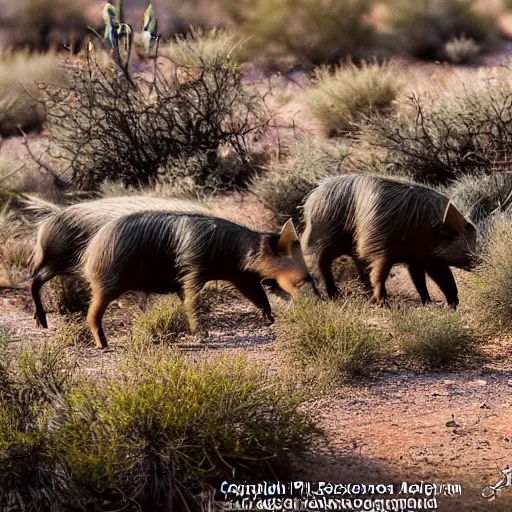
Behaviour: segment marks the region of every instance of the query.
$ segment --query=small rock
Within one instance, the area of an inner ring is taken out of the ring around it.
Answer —
[[[457,428],[461,426],[455,421],[454,416],[452,413],[452,419],[446,423],[446,427],[453,428]]]
[[[480,407],[480,409],[490,409],[490,407],[485,403],[483,403]]]
[[[510,439],[508,437],[504,437],[503,440],[508,443],[510,443]]]

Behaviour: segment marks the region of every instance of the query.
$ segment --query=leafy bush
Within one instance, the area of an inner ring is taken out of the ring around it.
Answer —
[[[482,48],[488,47],[499,33],[497,16],[477,11],[475,0],[444,0],[440,2],[411,2],[407,0],[392,0],[390,4],[390,22],[398,37],[402,49],[416,57],[427,60],[443,60],[447,58],[446,45],[450,40],[464,36],[473,40]]]
[[[240,30],[248,39],[244,47],[246,53],[258,62],[263,54],[264,64],[274,66],[299,64],[306,66],[337,63],[344,57],[362,58],[368,56],[370,49],[376,45],[376,31],[366,20],[373,6],[373,0],[339,0],[319,2],[315,0],[283,0],[277,3],[272,0],[223,0],[223,4]]]
[[[57,84],[65,84],[65,78],[58,66],[56,56],[52,54],[38,55],[32,55],[26,52],[17,52],[5,51],[0,53],[0,136],[7,136],[20,134],[20,130],[29,131],[41,128],[45,118],[44,109],[35,100],[41,95],[35,82],[43,82]]]
[[[137,361],[108,386],[108,393],[96,385],[82,386],[69,395],[67,405],[60,418],[59,445],[71,468],[78,489],[87,494],[89,506],[93,506],[95,493],[101,491],[96,499],[131,510],[185,509],[199,509],[196,502],[201,491],[225,477],[256,480],[272,476],[285,477],[291,453],[299,454],[306,450],[316,431],[304,413],[299,412],[295,395],[274,385],[258,371],[240,360],[222,360],[208,364],[188,364],[180,357],[163,357],[161,351]]]
[[[162,169],[190,159],[199,159],[198,165],[185,166],[184,170],[197,185],[228,188],[234,186],[232,181],[220,182],[217,175],[222,153],[233,153],[242,164],[247,178],[253,171],[249,159],[248,141],[267,123],[262,96],[243,85],[244,71],[234,60],[222,53],[215,58],[210,51],[205,57],[198,50],[201,36],[196,33],[175,43],[179,55],[186,65],[176,67],[172,74],[158,59],[154,80],[149,84],[142,75],[131,77],[126,69],[113,66],[106,68],[98,65],[90,53],[85,65],[78,65],[70,70],[70,87],[66,89],[46,87],[44,104],[48,118],[49,134],[53,150],[58,149],[72,171],[72,184],[85,189],[97,189],[104,180],[119,181],[126,185],[147,185],[159,179]]]
[[[441,310],[437,307],[425,307],[418,309],[403,309],[395,311],[393,315],[393,323],[399,346],[407,355],[432,368],[441,368],[446,367],[454,363],[465,353],[472,348],[474,340],[468,328],[464,325],[463,320],[459,313],[448,310]]]
[[[432,93],[404,99],[398,112],[387,118],[377,118],[366,134],[373,138],[373,144],[385,151],[384,161],[388,164],[388,172],[408,175],[417,181],[432,184],[448,184],[462,175],[477,175],[494,171],[506,171],[510,169],[510,161],[507,157],[512,141],[512,89],[508,81],[508,71],[496,71],[496,82],[489,81],[478,88],[449,93],[442,89]]]
[[[284,221],[291,217],[299,223],[302,216],[300,209],[305,197],[316,185],[322,178],[341,173],[343,162],[348,155],[348,151],[343,145],[332,145],[324,149],[320,148],[317,142],[310,138],[300,137],[290,141],[284,151],[285,156],[282,160],[268,167],[266,171],[252,183],[251,190],[270,211],[274,212],[277,223]]]
[[[320,434],[300,407],[302,396],[241,360],[219,360],[213,363],[191,364],[171,352],[148,347],[145,352],[138,351],[112,379],[102,382],[72,374],[72,366],[64,362],[62,347],[43,347],[33,355],[23,351],[16,369],[5,350],[5,344],[13,337],[0,325],[1,354],[0,361],[0,473],[1,482],[0,505],[2,510],[107,510],[121,507],[126,511],[177,509],[200,510],[199,495],[205,489],[209,490],[223,478],[258,481],[267,478],[287,478],[292,456],[300,456]]]
[[[314,373],[314,377],[321,383],[339,383],[343,378],[368,374],[371,370],[371,365],[386,345],[386,335],[369,323],[369,308],[364,304],[356,301],[334,302],[323,302],[311,299],[303,299],[295,303],[280,314],[276,326],[276,337],[279,348],[304,370]]]
[[[135,341],[142,343],[165,343],[171,341],[176,341],[181,334],[188,332],[189,327],[184,305],[177,297],[170,297],[170,298],[158,301],[150,306],[148,310],[140,313],[135,320],[133,330]]]
[[[445,53],[448,61],[454,64],[467,64],[473,62],[480,52],[480,47],[473,39],[462,36],[461,37],[452,39],[445,44]]]
[[[472,311],[478,323],[479,329],[486,329],[492,332],[502,331],[509,332],[512,328],[512,295],[510,285],[512,277],[512,259],[509,246],[512,242],[512,222],[510,218],[499,222],[494,223],[490,230],[487,242],[484,249],[481,253],[481,262],[478,268],[470,276],[468,293]]]
[[[342,66],[336,67],[332,73],[327,67],[322,67],[316,70],[313,85],[307,90],[306,97],[307,103],[312,114],[321,124],[323,128],[328,135],[342,134],[356,130],[359,122],[379,114],[383,114],[391,110],[392,102],[396,97],[403,83],[400,78],[400,71],[396,64],[389,62],[381,65],[375,62],[364,62],[359,66],[349,62]]]
[[[61,497],[66,494],[66,477],[52,467],[49,417],[52,399],[68,388],[72,375],[70,367],[64,363],[61,351],[57,348],[44,345],[36,353],[22,352],[17,371],[13,371],[15,365],[6,351],[6,344],[14,335],[0,325],[0,378],[0,477],[2,484],[0,495],[0,509],[5,510],[23,510],[29,512],[44,510],[54,510],[62,504]]]

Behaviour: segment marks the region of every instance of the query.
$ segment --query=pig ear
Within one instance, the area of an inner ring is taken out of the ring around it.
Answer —
[[[299,241],[299,238],[297,234],[293,224],[292,219],[289,219],[284,225],[280,232],[278,241],[277,245],[280,252],[284,252],[288,253],[295,242]]]
[[[450,199],[447,205],[444,215],[443,222],[443,226],[447,227],[456,233],[462,233],[467,223],[467,220],[453,204]]]

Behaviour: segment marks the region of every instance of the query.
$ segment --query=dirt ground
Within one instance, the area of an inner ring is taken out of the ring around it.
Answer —
[[[328,435],[328,447],[322,447],[297,467],[296,478],[313,482],[393,484],[397,490],[402,482],[414,483],[418,482],[455,483],[463,486],[462,496],[438,496],[438,510],[458,512],[503,512],[512,510],[512,488],[502,490],[493,502],[481,497],[482,488],[500,480],[500,470],[512,462],[512,342],[500,341],[499,347],[488,346],[486,357],[472,367],[449,373],[423,373],[397,368],[356,384],[346,385],[310,404],[311,411]],[[252,361],[265,364],[272,369],[278,369],[280,362],[273,346],[272,327],[264,324],[258,312],[247,302],[232,294],[219,295],[210,299],[211,309],[204,316],[211,336],[203,343],[184,338],[179,346],[190,358],[197,359],[226,354],[244,354]],[[91,347],[71,349],[83,372],[100,377],[116,370],[126,346],[133,310],[129,299],[123,299],[107,313],[105,328],[112,347],[107,353]],[[27,288],[0,289],[0,319],[18,331],[25,344],[35,346],[45,340],[53,339],[62,320],[57,313],[49,313],[50,330],[46,331],[36,328],[32,319],[30,298]],[[390,281],[390,292],[413,296],[404,270],[396,269]],[[273,296],[274,306],[284,299]]]

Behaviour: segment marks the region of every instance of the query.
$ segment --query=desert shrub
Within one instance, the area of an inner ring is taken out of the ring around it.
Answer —
[[[46,51],[52,48],[64,48],[64,44],[71,47],[86,35],[88,22],[84,14],[84,5],[77,0],[22,0],[16,4],[14,9],[10,9],[13,15],[11,19],[6,20],[9,35],[8,44],[15,47],[26,48],[37,51]],[[1,9],[8,9],[5,7],[0,4]]]
[[[496,70],[498,80],[494,83],[488,82],[480,88],[450,94],[439,90],[435,93],[429,93],[404,99],[396,115],[376,119],[369,132],[375,146],[384,150],[389,172],[408,175],[417,181],[432,184],[448,184],[462,175],[477,175],[494,171],[507,171],[510,167],[508,154],[512,139],[512,89],[508,82],[508,76]]]
[[[56,338],[59,345],[63,347],[83,347],[94,346],[94,341],[89,327],[83,315],[75,313],[64,319],[64,323],[60,327]]]
[[[211,489],[222,479],[259,480],[266,478],[287,478],[293,456],[301,456],[320,433],[301,407],[302,394],[240,359],[197,364],[189,363],[171,351],[152,348],[129,355],[127,362],[113,377],[102,382],[74,374],[74,365],[66,361],[62,347],[44,345],[34,352],[22,351],[20,355],[6,349],[14,335],[0,324],[0,476],[1,480],[0,503],[1,510],[21,510],[32,512],[43,510],[110,510],[116,506],[128,511],[173,509],[202,510],[197,500],[202,489]]]
[[[440,2],[410,2],[406,0],[392,0],[390,4],[390,22],[397,35],[401,49],[416,57],[427,60],[443,60],[447,58],[446,45],[450,40],[464,36],[473,40],[483,49],[489,46],[499,33],[497,16],[478,11],[475,0],[444,0]]]
[[[277,3],[270,0],[223,0],[223,5],[228,11],[241,32],[249,38],[244,46],[245,54],[258,61],[264,54],[264,65],[277,66],[299,64],[305,66],[324,64],[334,64],[344,57],[352,57],[357,59],[368,56],[370,49],[376,45],[376,32],[366,19],[372,8],[374,0],[337,0],[331,1],[299,0],[284,0]]]
[[[30,512],[58,509],[62,503],[61,499],[66,493],[66,479],[62,472],[56,471],[52,464],[52,453],[49,418],[52,400],[68,388],[72,378],[72,369],[64,361],[60,350],[45,345],[35,352],[22,351],[19,357],[19,363],[15,369],[14,357],[9,357],[5,344],[12,335],[5,335],[5,328],[0,327],[4,332],[0,353],[0,476],[2,483],[0,494],[0,509],[5,510],[22,510]]]
[[[11,284],[16,284],[27,279],[29,275],[30,259],[31,257],[32,247],[28,240],[19,237],[17,238],[10,238],[4,241],[0,247],[0,264],[4,269]]]
[[[305,137],[299,137],[289,141],[284,150],[284,157],[279,161],[267,167],[266,171],[259,178],[255,179],[250,189],[268,209],[274,212],[278,224],[291,218],[298,222],[302,216],[300,208],[306,195],[316,186],[317,182],[326,177],[341,173],[343,163],[348,155],[348,150],[344,145],[335,144],[322,149],[315,140]]]
[[[474,222],[480,223],[488,218],[493,212],[506,210],[510,205],[512,197],[512,172],[505,172],[503,173],[496,173],[489,175],[463,176],[451,184],[447,191],[447,193],[455,203],[460,211]]]
[[[181,335],[189,331],[188,321],[183,303],[176,297],[171,297],[166,299],[160,300],[153,304],[145,311],[139,313],[135,320],[133,331],[133,335],[137,343],[164,343],[176,341]]]
[[[463,36],[452,39],[445,44],[444,52],[448,61],[454,64],[467,64],[473,62],[480,52],[480,47],[473,39]]]
[[[209,31],[191,28],[191,33],[187,36],[178,35],[173,41],[160,45],[159,52],[160,55],[167,58],[179,68],[184,70],[189,69],[200,69],[206,66],[213,66],[219,61],[229,61],[238,62],[241,46],[241,42],[235,33],[217,29],[213,29]]]
[[[343,378],[370,374],[372,364],[384,349],[386,342],[386,335],[370,323],[370,310],[364,303],[355,301],[335,302],[323,302],[311,299],[304,299],[296,302],[280,314],[276,326],[276,338],[279,348],[304,370],[311,372],[320,383],[339,383]]]
[[[307,90],[306,100],[311,113],[319,122],[328,135],[342,134],[356,130],[359,122],[379,114],[383,114],[390,111],[393,101],[396,97],[403,83],[400,77],[400,71],[394,63],[390,62],[380,65],[376,62],[364,62],[359,66],[349,62],[344,65],[335,68],[333,73],[328,67],[322,67],[316,70],[313,85]]]
[[[161,351],[136,361],[108,385],[108,392],[96,385],[82,386],[69,395],[66,409],[61,411],[58,443],[74,475],[77,494],[82,493],[81,501],[94,508],[94,495],[97,504],[123,506],[125,510],[200,509],[196,501],[200,493],[209,485],[216,485],[221,478],[257,480],[268,476],[285,478],[291,454],[299,455],[305,451],[316,432],[306,415],[299,411],[297,395],[274,384],[258,370],[239,360],[222,360],[207,364],[191,364],[176,356],[163,357]]]
[[[46,87],[44,104],[47,115],[51,150],[59,149],[62,159],[69,163],[72,184],[83,189],[97,189],[104,180],[119,181],[126,185],[147,185],[159,179],[163,168],[167,171],[178,163],[198,158],[199,164],[182,167],[199,187],[234,187],[232,180],[220,183],[217,174],[222,154],[234,153],[242,164],[247,178],[253,171],[248,157],[250,140],[267,122],[262,95],[243,84],[245,73],[235,60],[222,53],[215,59],[210,51],[206,57],[198,51],[200,35],[196,33],[174,43],[178,48],[179,58],[188,63],[182,66],[176,65],[173,72],[164,65],[165,59],[157,59],[154,79],[150,84],[141,74],[133,77],[125,70],[113,65],[108,68],[98,66],[90,53],[85,64],[72,67],[70,71],[70,85],[67,89]],[[190,58],[185,57],[188,50]]]
[[[405,355],[413,358],[425,365],[432,368],[441,368],[450,366],[471,349],[474,343],[473,337],[470,331],[464,324],[463,319],[459,313],[448,310],[442,310],[436,307],[426,307],[418,309],[404,309],[396,310],[393,315],[393,325],[399,347],[404,351]]]
[[[41,128],[45,118],[44,109],[35,101],[40,95],[36,82],[42,82],[58,84],[65,84],[65,76],[59,68],[56,56],[52,54],[39,55],[22,52],[2,51],[0,55],[0,136],[7,136],[20,134],[20,130],[29,131]]]
[[[512,295],[510,285],[512,277],[512,260],[510,252],[510,245],[512,241],[512,220],[509,218],[493,224],[489,231],[488,239],[484,249],[480,255],[481,262],[475,271],[470,274],[468,294],[472,313],[476,319],[479,329],[495,332],[502,330],[508,333],[512,328]]]

